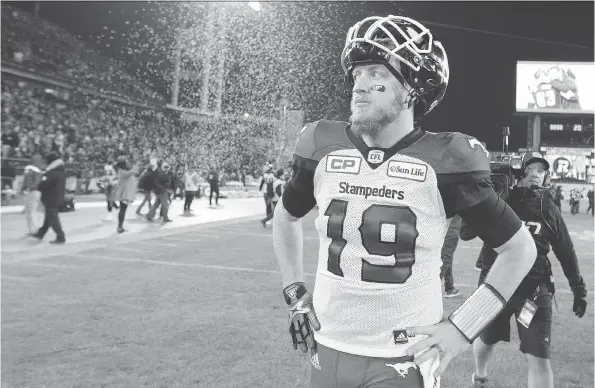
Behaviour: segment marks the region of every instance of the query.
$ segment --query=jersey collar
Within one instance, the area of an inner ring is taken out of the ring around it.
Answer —
[[[375,169],[381,165],[387,160],[394,156],[397,152],[410,146],[421,138],[426,132],[419,127],[415,127],[414,130],[407,135],[398,142],[389,148],[373,147],[367,146],[363,140],[351,131],[351,124],[348,124],[345,129],[347,137],[350,141],[358,150],[372,169]]]

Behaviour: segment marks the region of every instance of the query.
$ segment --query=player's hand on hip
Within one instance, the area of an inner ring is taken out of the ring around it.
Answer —
[[[320,324],[315,313],[313,303],[312,294],[307,291],[303,283],[299,282],[286,287],[283,291],[284,298],[289,307],[289,330],[291,337],[294,350],[299,347],[302,352],[306,353],[309,349],[314,350],[316,346],[313,335],[313,330],[316,331],[320,330]]]
[[[449,320],[444,320],[435,325],[415,327],[407,329],[408,335],[427,335],[428,337],[410,346],[406,351],[406,356],[414,356],[414,362],[418,365],[430,359],[440,356],[440,364],[434,373],[434,377],[439,377],[443,372],[451,361],[470,347],[470,343]]]

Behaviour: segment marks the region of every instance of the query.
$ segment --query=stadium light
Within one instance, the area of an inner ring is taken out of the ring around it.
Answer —
[[[261,6],[260,2],[249,2],[248,4],[254,11],[259,12],[261,10]]]

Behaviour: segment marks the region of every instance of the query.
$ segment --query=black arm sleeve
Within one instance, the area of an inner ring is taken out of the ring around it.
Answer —
[[[552,201],[544,198],[543,210],[548,212],[544,215],[548,222],[548,224],[552,224],[554,234],[550,242],[553,250],[560,263],[564,273],[569,282],[569,286],[574,294],[581,297],[585,297],[587,292],[582,276],[580,274],[576,253],[566,225],[558,209]]]
[[[259,187],[259,191],[261,191],[263,186],[265,182],[264,176],[261,180],[260,186]]]
[[[276,193],[278,196],[282,196],[282,186],[281,184],[277,185],[276,192]]]
[[[316,200],[314,194],[314,173],[317,165],[316,161],[295,155],[294,159],[292,176],[282,197],[283,205],[288,212],[295,217],[303,218],[316,204]]]
[[[475,205],[460,211],[461,216],[469,228],[475,231],[477,235],[490,247],[499,247],[515,235],[522,226],[522,222],[513,210],[507,205],[505,201],[501,198],[491,189],[485,199],[479,203]]]

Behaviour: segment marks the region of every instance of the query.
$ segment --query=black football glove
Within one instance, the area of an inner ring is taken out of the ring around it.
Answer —
[[[308,292],[302,282],[297,282],[285,288],[283,291],[284,298],[289,307],[289,330],[291,337],[294,350],[298,348],[305,354],[309,349],[313,351],[317,348],[313,336],[312,329],[316,331],[320,330],[320,324],[316,316],[313,305],[312,294]]]
[[[587,304],[586,297],[582,296],[578,294],[574,294],[573,311],[577,317],[582,318],[586,311]]]
[[[587,291],[586,293],[586,288],[581,277],[581,281],[579,286],[573,287],[572,291],[573,291],[574,298],[573,307],[573,311],[577,317],[582,318],[586,311],[587,304],[586,297]]]

